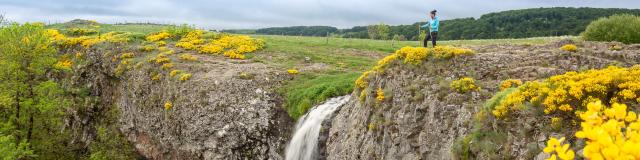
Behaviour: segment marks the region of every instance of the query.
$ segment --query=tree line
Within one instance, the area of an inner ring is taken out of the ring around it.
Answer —
[[[439,32],[439,39],[444,40],[481,39],[510,38],[517,38],[572,35],[578,35],[585,30],[586,26],[591,22],[599,18],[606,17],[617,14],[625,14],[640,15],[640,9],[596,8],[584,8],[557,7],[553,8],[536,8],[505,11],[486,14],[479,17],[481,18],[460,18],[448,20],[442,20]],[[331,36],[349,38],[376,39],[396,39],[416,40],[420,39],[421,29],[418,28],[426,22],[417,22],[409,25],[390,25],[378,24],[366,26],[357,26],[347,29],[339,29],[335,27],[327,26],[304,26],[264,28],[255,30],[255,32],[247,32],[247,30],[241,30],[245,33],[250,33],[270,35],[318,36]],[[224,32],[237,32],[234,30],[224,30]]]

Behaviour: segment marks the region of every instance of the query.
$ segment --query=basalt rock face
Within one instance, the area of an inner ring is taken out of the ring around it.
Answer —
[[[263,64],[229,59],[221,56],[205,55],[195,55],[200,58],[196,63],[174,59],[174,69],[182,70],[193,75],[189,80],[179,81],[179,75],[171,77],[168,70],[161,69],[159,65],[143,60],[141,65],[133,66],[119,76],[113,71],[118,64],[109,56],[124,49],[112,49],[111,51],[98,50],[87,53],[87,59],[94,62],[88,64],[96,67],[85,67],[91,71],[92,76],[83,75],[85,81],[90,81],[93,89],[101,93],[103,107],[117,107],[119,111],[120,130],[135,147],[140,154],[149,159],[283,159],[283,153],[294,122],[281,107],[281,97],[273,91],[288,75],[280,73]],[[156,74],[161,74],[160,80],[152,80],[151,77]],[[165,103],[172,103],[171,108],[165,108]]]
[[[222,57],[212,58],[201,57],[202,64],[178,64],[176,68],[187,68],[193,75],[190,80],[182,82],[167,75],[159,81],[151,81],[150,76],[143,69],[131,71],[131,76],[121,83],[119,99],[117,105],[121,108],[122,114],[121,119],[122,125],[121,129],[135,145],[138,150],[148,158],[159,159],[282,159],[282,154],[290,133],[293,121],[280,106],[280,97],[274,93],[272,88],[281,81],[276,74],[269,68],[260,64],[245,64],[240,61],[233,62]],[[246,72],[249,78],[240,78],[240,72]],[[172,103],[171,109],[165,109],[164,104],[168,102]]]
[[[498,91],[498,84],[503,80],[511,78],[525,81],[542,79],[567,72],[596,68],[604,68],[610,65],[630,66],[640,62],[639,45],[622,45],[623,49],[619,51],[609,50],[611,43],[578,42],[579,51],[575,53],[558,50],[561,45],[572,41],[566,41],[540,46],[518,45],[498,45],[475,47],[469,47],[477,51],[476,55],[459,57],[447,60],[430,60],[418,66],[395,62],[382,73],[370,75],[365,99],[358,98],[360,94],[359,90],[354,91],[352,99],[338,111],[331,125],[326,143],[326,159],[456,159],[451,150],[454,142],[471,131],[474,114],[479,111],[482,104]],[[532,143],[544,146],[544,139],[536,138],[549,133],[540,133],[533,131],[533,136],[522,136],[518,134],[525,126],[523,122],[506,128],[512,128],[507,136],[510,145],[503,147],[514,157],[527,159],[527,144]],[[482,90],[459,94],[449,88],[450,82],[463,77],[473,77]],[[375,99],[376,91],[379,87],[384,90],[385,99],[381,103]],[[527,122],[535,126],[537,122]]]

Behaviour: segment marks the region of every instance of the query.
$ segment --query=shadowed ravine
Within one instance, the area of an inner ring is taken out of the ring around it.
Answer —
[[[330,99],[322,105],[317,106],[313,108],[306,114],[300,118],[296,125],[296,128],[293,136],[287,147],[285,156],[287,160],[303,160],[318,159],[318,140],[319,134],[321,127],[322,122],[329,116],[339,107],[343,105],[348,101],[351,96],[347,95]]]

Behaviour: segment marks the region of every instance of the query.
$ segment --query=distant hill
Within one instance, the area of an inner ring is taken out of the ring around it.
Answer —
[[[591,21],[616,14],[627,14],[640,15],[640,9],[595,8],[575,8],[557,7],[555,8],[537,8],[505,11],[486,14],[477,19],[473,18],[461,18],[441,21],[439,37],[442,40],[477,39],[512,38],[519,38],[549,36],[570,35],[579,35]],[[357,26],[350,29],[336,29],[335,27],[321,26],[298,26],[294,27],[284,27],[266,28],[255,30],[255,34],[284,35],[321,36],[326,36],[328,32],[334,35],[338,35],[348,38],[368,38],[367,30],[367,26]],[[410,25],[399,25],[390,27],[391,36],[396,35],[401,35],[410,40],[418,40],[418,26],[426,22],[418,22]],[[226,30],[226,32],[235,32],[232,30]]]

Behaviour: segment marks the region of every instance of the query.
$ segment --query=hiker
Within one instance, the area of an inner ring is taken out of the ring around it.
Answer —
[[[427,24],[426,24],[420,27],[423,28],[429,28],[429,32],[426,36],[423,42],[423,47],[427,47],[427,44],[430,39],[432,42],[433,47],[435,47],[438,33],[439,22],[439,18],[436,15],[437,10],[434,10],[430,12],[430,19],[428,19]]]

